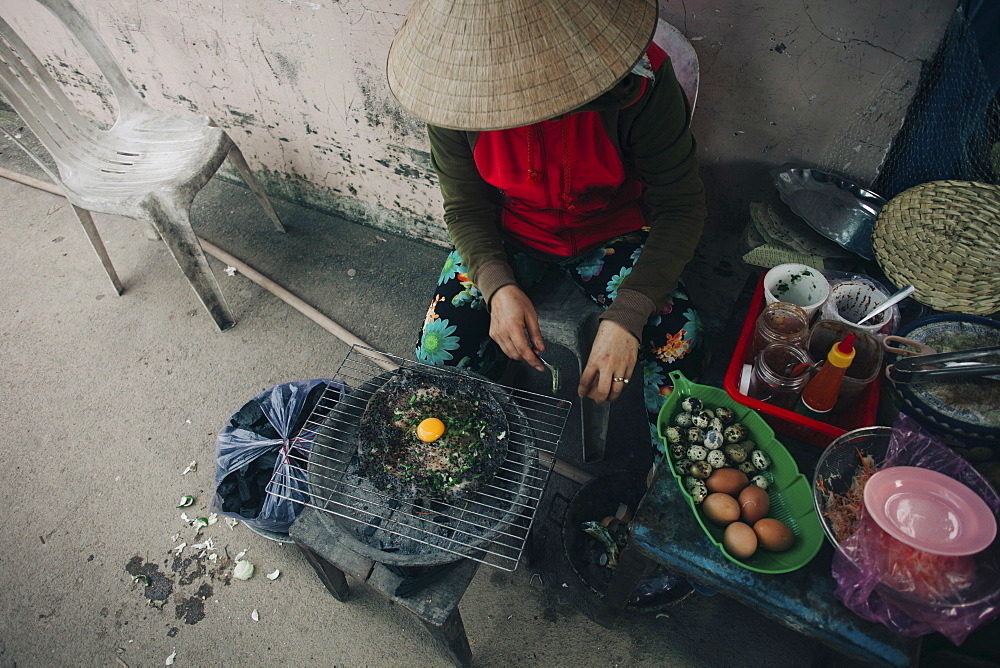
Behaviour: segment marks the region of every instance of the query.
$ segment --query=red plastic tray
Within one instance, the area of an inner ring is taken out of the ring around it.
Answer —
[[[875,379],[858,397],[850,407],[831,416],[830,422],[819,421],[747,396],[738,391],[743,365],[752,363],[751,342],[757,317],[764,307],[763,274],[759,281],[724,379],[724,389],[736,402],[757,410],[775,432],[821,447],[826,447],[832,440],[850,430],[875,425],[880,393],[882,374],[878,374]]]

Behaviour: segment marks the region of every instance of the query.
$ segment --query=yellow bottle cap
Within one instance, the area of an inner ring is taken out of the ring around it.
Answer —
[[[853,343],[856,336],[852,333],[847,335],[843,340],[833,346],[827,358],[827,362],[839,368],[848,368],[854,360],[856,353]]]

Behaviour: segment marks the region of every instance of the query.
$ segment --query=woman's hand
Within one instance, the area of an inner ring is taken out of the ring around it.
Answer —
[[[602,320],[578,387],[578,396],[591,398],[596,402],[615,401],[625,388],[626,382],[613,382],[614,377],[627,380],[631,378],[638,357],[638,342],[630,332],[620,325],[610,320]]]
[[[510,359],[524,361],[539,371],[545,371],[544,367],[536,354],[544,351],[544,346],[535,309],[531,301],[521,288],[513,283],[499,288],[490,299],[491,322],[490,327],[490,336]]]

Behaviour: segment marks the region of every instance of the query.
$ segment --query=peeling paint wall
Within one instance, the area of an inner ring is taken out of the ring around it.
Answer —
[[[440,220],[440,197],[430,164],[423,125],[400,110],[388,92],[383,71],[389,45],[412,0],[146,0],[142,1],[76,0],[151,104],[161,110],[196,111],[210,116],[232,133],[269,193],[394,232],[444,245],[447,238]],[[701,62],[701,88],[694,122],[715,223],[725,225],[751,201],[770,191],[766,168],[796,160],[869,180],[900,121],[918,77],[921,59],[931,53],[955,5],[954,0],[896,0],[811,3],[807,0],[728,2],[660,0],[661,15],[690,37]],[[0,12],[36,47],[71,92],[94,115],[109,122],[114,116],[113,99],[100,89],[100,77],[42,8],[30,0],[0,0]]]

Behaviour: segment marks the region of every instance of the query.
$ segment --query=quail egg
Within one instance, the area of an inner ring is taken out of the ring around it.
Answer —
[[[705,438],[705,434],[704,430],[698,427],[688,427],[687,434],[688,442],[695,444],[702,444]]]
[[[711,419],[706,411],[703,410],[698,412],[692,413],[692,424],[696,427],[704,429],[708,427]]]
[[[669,443],[677,443],[685,441],[685,434],[682,428],[675,426],[671,426],[666,429],[664,435]]]
[[[736,414],[732,409],[724,406],[721,406],[715,409],[715,417],[719,418],[726,425],[733,423],[736,419]]]
[[[680,459],[686,457],[687,450],[689,446],[684,443],[672,443],[670,446],[670,452],[672,456],[676,459]]]
[[[771,464],[770,458],[763,451],[758,449],[751,452],[750,460],[754,467],[761,471],[767,470]]]
[[[709,450],[707,454],[706,460],[715,470],[726,466],[727,462],[724,452],[720,450]]]
[[[747,438],[748,432],[747,428],[741,423],[734,423],[725,428],[724,434],[726,441],[730,443],[737,443]]]
[[[684,476],[683,483],[684,489],[690,493],[695,487],[700,485],[704,486],[706,484],[704,482],[692,476]]]
[[[769,487],[770,483],[768,479],[763,475],[759,474],[750,478],[750,485],[753,485],[765,490]]]
[[[708,490],[704,483],[699,479],[699,484],[689,491],[690,496],[695,504],[701,504],[708,495]]]
[[[674,465],[675,470],[682,474],[688,474],[690,467],[693,463],[690,459],[682,458],[676,461]]]
[[[692,426],[692,414],[689,412],[682,412],[677,414],[674,418],[674,425],[684,428]]]
[[[724,423],[717,417],[712,417],[709,423],[708,429],[715,431],[723,432],[725,428]]]
[[[701,410],[704,404],[700,398],[692,396],[682,400],[681,407],[684,411],[691,412],[695,412]]]
[[[713,430],[706,432],[704,440],[704,446],[710,450],[717,450],[724,446],[724,437],[722,432]]]
[[[740,464],[746,461],[747,457],[747,451],[741,444],[729,443],[723,446],[723,451],[730,461],[736,464]]]
[[[705,461],[695,461],[691,466],[689,470],[690,475],[703,480],[709,477],[714,469]]]
[[[692,445],[687,449],[686,454],[687,458],[695,462],[703,461],[707,458],[708,451],[704,446],[695,444],[697,445]]]
[[[741,471],[749,476],[757,474],[758,470],[754,467],[752,463],[748,461],[745,461],[738,464],[737,468]]]

